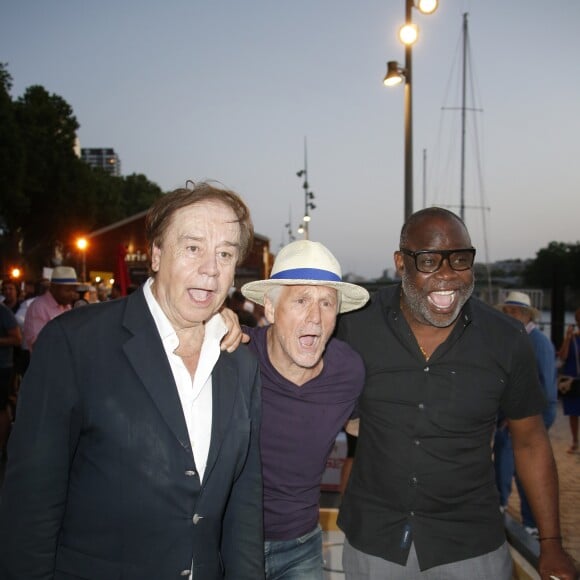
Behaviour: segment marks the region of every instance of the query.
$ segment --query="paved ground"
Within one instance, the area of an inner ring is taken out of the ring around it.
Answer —
[[[550,437],[558,469],[560,488],[560,516],[564,547],[575,561],[580,572],[580,453],[571,454],[565,453],[571,442],[568,417],[563,416],[561,404],[559,404],[557,418],[550,431]],[[516,520],[521,521],[519,509],[519,497],[514,485],[508,504],[509,514]]]

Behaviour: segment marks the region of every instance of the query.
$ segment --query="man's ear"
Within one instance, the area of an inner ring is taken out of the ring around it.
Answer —
[[[266,295],[264,298],[264,314],[267,321],[272,325],[275,321],[275,309],[274,305],[270,299]]]
[[[401,277],[403,272],[405,268],[404,259],[404,255],[399,251],[395,251],[394,254],[394,262],[397,274]]]
[[[158,245],[154,244],[152,244],[151,253],[151,270],[156,273],[159,269],[161,250],[161,249]]]

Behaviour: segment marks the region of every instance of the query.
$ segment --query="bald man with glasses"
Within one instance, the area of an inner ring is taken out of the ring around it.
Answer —
[[[577,578],[573,563],[563,549],[558,512],[558,485],[555,461],[541,416],[546,401],[539,385],[533,350],[522,325],[473,297],[475,251],[464,223],[454,213],[435,207],[416,212],[404,223],[394,261],[402,283],[379,290],[364,309],[341,317],[337,336],[358,350],[365,362],[366,382],[359,402],[360,434],[352,473],[344,496],[338,522],[346,537],[342,559],[347,580],[383,580],[434,579],[511,580],[512,564],[498,502],[490,444],[499,410],[509,417],[517,468],[540,530],[540,577]]]

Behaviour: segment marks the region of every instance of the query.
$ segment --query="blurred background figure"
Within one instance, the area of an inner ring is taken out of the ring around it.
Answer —
[[[13,369],[13,348],[21,344],[22,335],[14,314],[6,305],[0,303],[0,461],[5,461],[6,445],[10,431],[10,426],[13,419],[9,403],[12,389]]]
[[[97,298],[99,302],[104,302],[110,299],[110,296],[109,291],[107,287],[103,282],[99,282],[96,287],[96,292]],[[111,289],[111,294],[112,294],[114,286]]]
[[[28,349],[32,352],[34,344],[38,335],[47,322],[66,311],[71,309],[73,303],[79,299],[77,288],[79,284],[75,269],[71,267],[57,266],[53,271],[48,290],[35,299],[28,307],[24,321],[24,335]]]
[[[12,370],[8,398],[8,403],[13,416],[15,409],[15,401],[21,378],[29,360],[28,351],[24,350],[22,344],[22,326],[16,317],[15,318],[19,327],[20,339],[19,344],[14,344],[10,347],[12,351]],[[2,283],[2,292],[4,299],[3,304],[16,316],[17,313],[20,309],[23,301],[18,283],[16,281],[8,279]]]
[[[92,285],[89,285],[87,290],[84,295],[85,301],[86,299],[89,304],[92,304],[97,303],[101,301],[98,295],[98,291],[96,287]]]
[[[561,363],[560,372],[565,375],[580,377],[580,330],[580,307],[575,312],[576,325],[570,325],[567,329],[562,345],[558,353],[558,358]],[[578,445],[579,419],[580,413],[580,396],[570,395],[569,394],[562,397],[564,414],[568,416],[572,438],[571,444],[567,451],[569,453],[577,453],[579,448]]]
[[[550,340],[535,324],[541,312],[532,306],[530,296],[524,292],[512,291],[507,296],[504,303],[497,305],[499,309],[509,316],[518,320],[524,325],[533,347],[541,386],[548,404],[542,414],[542,418],[546,429],[550,428],[554,422],[557,410],[556,357],[555,348]],[[494,439],[494,462],[496,473],[496,482],[500,496],[500,508],[503,512],[507,505],[512,486],[512,480],[515,474],[516,484],[520,498],[522,522],[527,533],[538,538],[538,529],[522,485],[515,471],[514,455],[508,422],[501,412],[498,416],[498,423]]]
[[[13,404],[15,412],[16,401],[19,384],[27,369],[30,361],[30,352],[24,334],[24,325],[26,314],[31,303],[39,296],[43,294],[47,291],[50,284],[49,280],[43,278],[35,283],[29,282],[25,282],[25,298],[21,303],[15,315],[17,321],[22,333],[22,340],[21,347],[14,351],[19,354],[17,357],[15,353],[15,365],[14,370],[18,378],[13,395]]]
[[[2,294],[4,298],[3,303],[6,306],[14,313],[16,313],[19,307],[21,302],[20,295],[20,291],[18,285],[15,281],[9,279],[2,283]]]
[[[240,290],[236,289],[233,289],[230,294],[227,303],[228,307],[237,314],[240,324],[249,327],[257,327],[257,320],[254,314],[254,304],[246,299]]]

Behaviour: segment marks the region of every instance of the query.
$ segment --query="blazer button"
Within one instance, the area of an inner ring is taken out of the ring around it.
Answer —
[[[197,475],[195,474],[197,473],[193,470],[186,470],[185,473],[185,475],[189,477]]]
[[[197,525],[202,518],[203,520],[203,516],[201,516],[198,514],[194,514],[192,521],[194,525]]]

